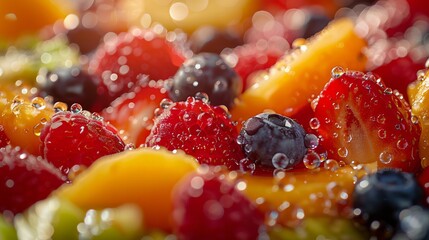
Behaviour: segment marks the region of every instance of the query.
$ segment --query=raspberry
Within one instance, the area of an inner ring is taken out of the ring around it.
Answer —
[[[147,146],[163,146],[170,150],[178,149],[182,149],[188,154],[194,156],[201,164],[218,165],[225,165],[231,169],[237,169],[239,161],[244,158],[242,151],[236,140],[238,133],[233,123],[223,108],[219,106],[211,106],[205,102],[206,98],[201,99],[190,97],[186,101],[173,103],[164,101],[160,104],[165,107],[160,115],[156,118],[150,134],[146,140]]]
[[[103,121],[97,115],[89,117],[85,115],[91,115],[86,111],[80,111],[76,104],[71,108],[77,108],[76,113],[68,111],[56,113],[46,124],[43,128],[40,137],[42,143],[41,150],[43,157],[57,167],[61,169],[63,173],[68,174],[71,168],[76,165],[90,166],[94,161],[103,156],[123,151],[125,147],[124,143],[113,126]]]
[[[14,214],[22,212],[34,203],[45,198],[54,190],[63,184],[65,179],[59,170],[54,167],[43,159],[27,153],[23,151],[18,147],[12,148],[11,146],[7,146],[0,149],[0,190],[1,194],[0,203],[0,214],[4,214],[10,212]]]
[[[174,75],[185,59],[183,47],[184,43],[180,39],[180,34],[176,34],[176,41],[168,41],[166,37],[149,30],[140,30],[136,29],[129,32],[120,34],[119,36],[109,40],[98,48],[89,66],[89,72],[95,74],[99,80],[98,89],[98,104],[101,109],[105,107],[116,98],[125,93],[142,80],[145,75],[151,80],[166,79]]]
[[[173,201],[174,205],[173,220],[175,224],[177,234],[179,239],[189,240],[198,239],[239,239],[243,240],[258,239],[259,231],[263,223],[264,218],[262,213],[240,192],[231,184],[213,173],[207,173],[203,174],[193,174],[180,182],[177,186]]]

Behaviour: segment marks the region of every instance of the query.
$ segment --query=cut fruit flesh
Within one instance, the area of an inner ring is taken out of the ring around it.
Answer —
[[[329,25],[326,29],[286,56],[271,68],[266,76],[243,93],[236,103],[235,107],[231,109],[232,118],[240,123],[257,114],[269,110],[271,110],[283,115],[290,116],[295,113],[308,104],[311,99],[318,95],[331,76],[331,71],[334,67],[339,66],[360,71],[365,69],[366,60],[362,52],[363,49],[366,45],[365,41],[355,34],[352,21],[347,19],[339,19]]]

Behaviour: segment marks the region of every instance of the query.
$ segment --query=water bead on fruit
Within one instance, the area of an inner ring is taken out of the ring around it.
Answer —
[[[334,78],[338,78],[342,76],[345,72],[345,71],[342,67],[336,66],[338,67],[334,67],[331,71],[331,77]]]

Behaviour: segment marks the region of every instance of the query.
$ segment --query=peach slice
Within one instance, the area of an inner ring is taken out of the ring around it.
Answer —
[[[317,96],[331,77],[331,70],[337,66],[361,71],[365,69],[366,59],[362,52],[367,43],[355,33],[353,22],[348,19],[340,19],[331,23],[328,27],[318,34],[308,40],[301,43],[294,42],[296,46],[295,50],[289,53],[270,68],[267,74],[263,74],[258,81],[241,95],[236,103],[235,107],[231,109],[232,118],[240,123],[255,115],[265,111],[274,111],[282,115],[291,116],[309,103],[311,99]]]
[[[140,148],[101,158],[94,163],[88,170],[78,175],[72,184],[59,189],[57,193],[59,197],[70,201],[83,209],[99,209],[111,207],[115,207],[130,203],[138,205],[142,212],[144,220],[144,227],[151,229],[160,229],[168,231],[172,231],[172,215],[173,209],[172,196],[172,191],[177,182],[188,173],[193,172],[198,166],[196,160],[180,151],[173,153],[164,149],[157,150],[148,148]]]
[[[421,163],[423,168],[429,167],[429,110],[429,69],[427,69],[418,74],[418,80],[415,82],[409,85],[408,92],[412,113],[413,114],[418,117],[422,129],[419,142],[419,152]]]
[[[289,227],[296,227],[305,217],[316,217],[344,215],[350,210],[351,198],[354,186],[354,182],[358,173],[348,166],[334,170],[320,168],[313,170],[290,172],[284,172],[273,177],[255,176],[246,175],[242,177],[238,177],[236,181],[236,187],[244,192],[244,194],[256,202],[262,211],[269,213],[274,211],[277,217],[273,224],[278,224]]]

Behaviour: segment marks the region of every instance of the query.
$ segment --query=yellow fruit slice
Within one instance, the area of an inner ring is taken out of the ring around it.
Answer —
[[[365,69],[366,59],[361,51],[366,47],[366,42],[355,33],[353,22],[347,19],[340,19],[333,22],[324,30],[310,39],[302,43],[293,51],[277,62],[269,71],[267,75],[263,75],[260,80],[242,94],[236,103],[235,107],[231,109],[232,118],[240,123],[255,115],[265,111],[274,111],[283,115],[290,116],[308,104],[310,100],[317,96],[331,77],[331,71],[334,67],[339,66],[345,69],[357,70],[361,71]]]
[[[138,205],[142,209],[145,227],[152,229],[160,229],[168,231],[172,231],[171,220],[171,215],[173,211],[172,196],[172,190],[178,181],[188,173],[194,171],[198,165],[193,158],[181,152],[173,153],[163,149],[157,150],[146,148],[136,149],[138,150],[127,151],[114,155],[104,157],[96,161],[89,169],[78,176],[72,184],[60,189],[57,194],[60,198],[64,198],[84,209],[89,209],[93,208],[98,209],[118,206],[129,203]]]
[[[412,110],[412,114],[418,117],[422,129],[419,142],[419,151],[421,162],[423,168],[429,167],[429,69],[427,69],[426,72],[421,72],[418,77],[418,81],[414,83],[409,86],[408,93]]]
[[[11,99],[11,94],[2,94],[0,91],[0,123],[4,128],[5,134],[9,137],[11,146],[18,146],[29,153],[37,156],[40,155],[40,147],[41,143],[40,138],[40,132],[43,127],[43,124],[50,120],[55,111],[52,105],[45,102],[42,98],[36,97],[30,100],[27,95],[18,95]]]
[[[148,27],[155,23],[160,23],[169,30],[173,30],[177,28],[189,33],[197,29],[198,27],[208,25],[219,28],[224,28],[233,26],[238,28],[242,25],[243,21],[247,19],[258,9],[259,0],[231,0],[233,1],[219,0],[202,1],[194,0],[179,0],[175,1],[157,0],[158,1],[150,0],[123,0],[118,4],[120,8],[125,14],[124,16],[129,25],[136,26]]]
[[[283,176],[279,177],[247,176],[239,178],[236,185],[238,189],[243,189],[243,193],[258,204],[260,209],[265,212],[275,212],[279,215],[275,222],[284,226],[293,227],[301,222],[305,217],[332,216],[337,216],[342,214],[350,206],[354,183],[357,174],[352,168],[347,166],[338,169],[334,171],[322,168],[313,170],[294,172],[285,172]]]
[[[57,20],[65,18],[65,17],[70,9],[66,10],[64,6],[65,0],[60,5],[59,1],[51,0],[39,0],[35,1],[31,0],[2,0],[0,3],[0,38],[10,40],[14,40],[18,37],[37,33],[43,27],[53,23]]]

